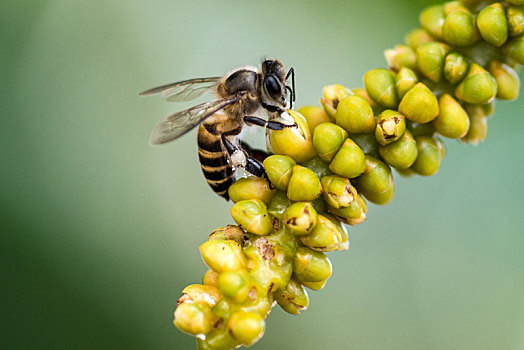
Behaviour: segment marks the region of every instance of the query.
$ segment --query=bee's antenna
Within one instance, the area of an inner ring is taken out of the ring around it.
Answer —
[[[291,93],[292,101],[294,102],[296,98],[295,87],[295,76],[294,69],[295,68],[291,67],[288,72],[286,76],[286,81],[291,75],[292,85],[292,89]]]
[[[290,103],[290,109],[294,108],[293,107],[293,101],[294,101],[292,88],[288,85],[285,86],[285,87],[290,93],[290,98],[291,96]]]

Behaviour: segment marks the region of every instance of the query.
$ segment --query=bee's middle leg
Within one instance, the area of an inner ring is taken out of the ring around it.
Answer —
[[[231,142],[227,137],[234,134],[223,133],[221,136],[222,143],[224,147],[228,153],[232,162],[235,167],[241,167],[254,176],[261,177],[265,178],[268,182],[270,187],[272,188],[271,183],[269,179],[262,163],[256,159],[249,155],[240,147]]]
[[[246,124],[250,125],[254,125],[258,126],[265,127],[271,130],[281,130],[285,128],[294,127],[299,126],[295,123],[290,125],[282,123],[283,122],[273,121],[267,121],[261,118],[253,116],[245,116],[243,120]]]

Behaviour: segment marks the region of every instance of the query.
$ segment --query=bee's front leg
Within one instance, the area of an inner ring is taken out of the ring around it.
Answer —
[[[283,122],[273,121],[267,121],[261,118],[253,116],[245,116],[243,120],[246,124],[250,125],[254,125],[258,126],[265,127],[271,130],[281,130],[285,128],[291,127],[295,127],[299,126],[295,123],[290,125],[282,123]]]

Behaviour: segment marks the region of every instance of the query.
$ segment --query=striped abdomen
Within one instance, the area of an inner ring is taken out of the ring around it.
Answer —
[[[209,118],[199,126],[198,133],[198,146],[199,158],[204,176],[207,182],[213,191],[227,200],[229,200],[228,189],[234,182],[234,168],[227,153],[222,144],[221,135],[225,132],[232,132],[232,134],[239,134],[242,128],[242,124],[224,115],[216,115]]]

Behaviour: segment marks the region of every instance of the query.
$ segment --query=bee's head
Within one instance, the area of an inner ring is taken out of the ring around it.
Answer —
[[[262,72],[264,75],[271,74],[275,75],[282,78],[283,81],[285,81],[285,70],[283,64],[278,60],[271,59],[267,59],[262,62]]]
[[[287,106],[287,100],[286,75],[283,64],[280,61],[268,59],[263,61],[261,66],[262,86],[261,85],[263,99],[266,104],[280,106],[284,108]]]

